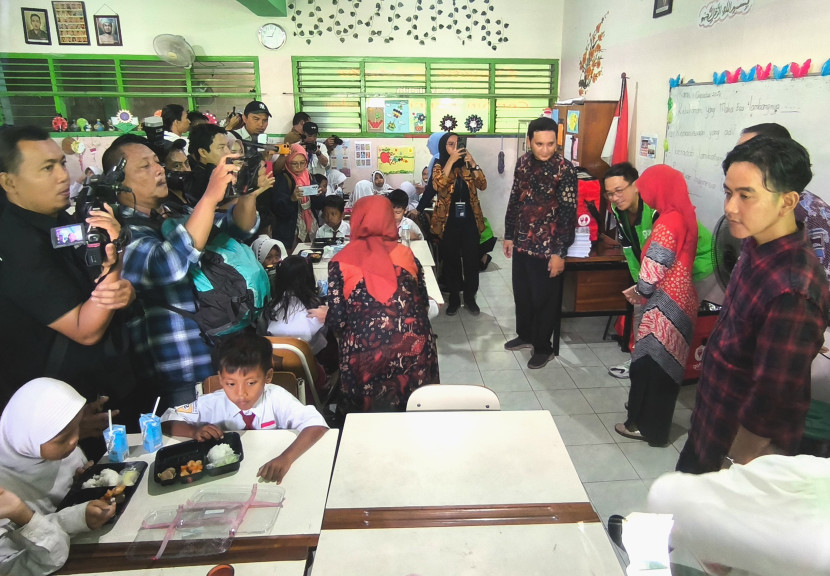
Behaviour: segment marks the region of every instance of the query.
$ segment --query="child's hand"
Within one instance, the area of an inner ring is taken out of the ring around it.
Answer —
[[[325,323],[328,311],[328,305],[322,305],[318,307],[308,310],[308,317],[312,317],[316,319],[321,323]]]
[[[6,518],[20,526],[27,524],[31,519],[34,513],[17,495],[0,487],[0,518]]]
[[[292,459],[284,453],[279,456],[269,461],[259,469],[257,475],[265,481],[275,481],[278,485],[285,476],[293,463],[293,459]]]
[[[224,435],[221,429],[212,424],[204,424],[206,425],[199,426],[193,431],[192,438],[200,442],[212,439],[221,439]]]
[[[82,467],[78,467],[75,472],[74,477],[76,479],[77,479],[88,469],[95,464],[92,460],[88,460]]]
[[[102,527],[108,520],[115,515],[116,507],[114,502],[107,504],[100,500],[91,500],[87,505],[85,515],[86,525],[92,530],[96,530]]]

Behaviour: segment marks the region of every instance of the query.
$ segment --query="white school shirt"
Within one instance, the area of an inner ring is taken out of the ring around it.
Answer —
[[[315,237],[318,238],[345,238],[350,236],[350,224],[342,220],[336,232],[327,224],[325,224],[319,228]]]
[[[262,396],[254,407],[246,415],[253,413],[255,417],[253,423],[254,429],[289,429],[301,431],[309,426],[321,426],[328,427],[324,419],[314,406],[305,406],[285,389],[273,384],[266,384]],[[162,416],[162,422],[173,420],[182,421],[194,424],[214,424],[224,431],[238,431],[245,430],[245,424],[239,408],[229,400],[223,389],[209,394],[200,396],[192,403],[168,409]]]
[[[308,315],[308,310],[297,297],[292,297],[289,303],[287,318],[282,311],[276,313],[277,319],[271,320],[267,328],[267,335],[274,336],[299,338],[309,343],[313,354],[317,354],[327,346],[327,330],[326,325],[315,317]]]
[[[419,227],[415,222],[408,217],[404,216],[401,221],[397,226],[398,228],[399,238],[401,235],[401,229],[404,222],[409,222],[410,240],[423,240],[424,236]]]

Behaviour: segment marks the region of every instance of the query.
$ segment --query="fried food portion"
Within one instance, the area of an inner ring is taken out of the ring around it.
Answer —
[[[176,468],[170,467],[158,474],[158,478],[163,481],[171,480],[176,477]]]

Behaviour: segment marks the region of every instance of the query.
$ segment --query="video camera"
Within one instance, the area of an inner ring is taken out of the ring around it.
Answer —
[[[86,220],[93,210],[104,210],[104,204],[117,204],[117,194],[121,192],[131,192],[131,189],[122,184],[125,178],[124,168],[127,160],[123,157],[118,164],[105,174],[88,176],[75,202],[75,224],[53,228],[51,232],[53,247],[58,248],[80,245],[86,245],[85,261],[88,267],[100,267],[105,259],[105,246],[112,241],[105,230],[95,227],[87,227]],[[114,240],[119,248],[127,243],[126,238],[120,237]],[[124,227],[121,231],[128,231],[129,227]]]
[[[241,159],[227,159],[227,163],[240,166],[237,178],[236,184],[228,184],[226,195],[226,199],[235,198],[252,192],[257,189],[260,167],[263,154],[271,154],[288,155],[290,151],[290,146],[286,144],[264,144],[240,139],[235,141],[233,145],[239,145],[243,147]]]

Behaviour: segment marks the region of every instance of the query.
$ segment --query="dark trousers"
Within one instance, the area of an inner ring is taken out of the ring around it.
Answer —
[[[554,278],[550,278],[547,259],[530,256],[514,250],[512,258],[512,280],[516,313],[516,330],[519,338],[533,344],[534,354],[553,354],[552,337],[556,315],[561,314],[556,305],[560,302],[564,275],[560,274]]]
[[[630,365],[630,387],[628,403],[628,419],[625,426],[630,429],[638,429],[648,441],[650,445],[661,446],[668,444],[674,410],[680,387],[660,366],[651,356],[639,358]]]
[[[479,288],[479,263],[480,255],[479,251],[480,237],[475,219],[470,218],[448,220],[440,243],[443,263],[443,278],[452,299],[458,297],[459,292],[463,291],[466,300],[474,298]]]

